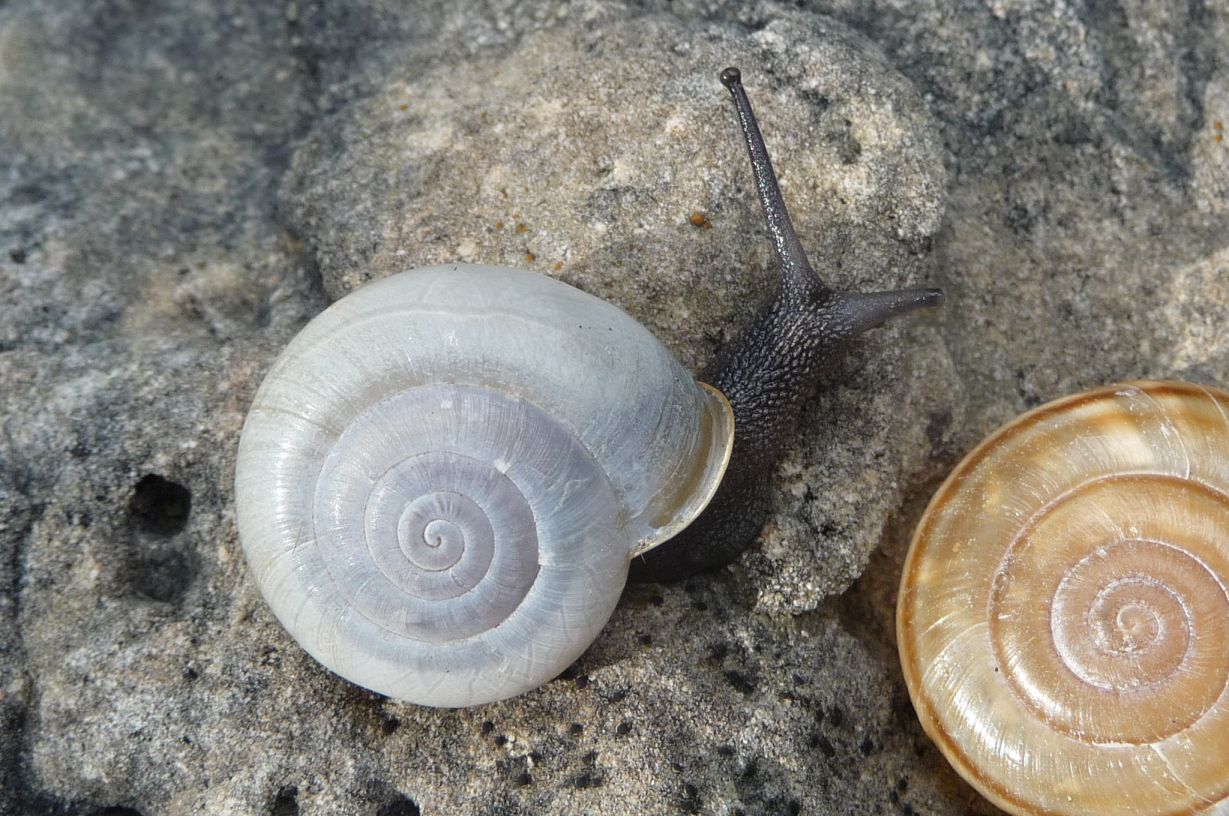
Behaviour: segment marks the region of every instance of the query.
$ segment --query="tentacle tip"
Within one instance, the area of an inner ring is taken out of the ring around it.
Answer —
[[[936,288],[927,288],[864,293],[841,293],[836,296],[837,309],[842,315],[849,334],[856,334],[881,325],[890,319],[924,308],[938,306],[943,300],[943,291]]]
[[[737,67],[727,67],[720,73],[720,80],[727,89],[732,89],[741,83],[741,73]]]
[[[934,288],[904,290],[888,293],[889,298],[895,297],[898,301],[895,305],[888,308],[889,316],[903,315],[916,310],[938,307],[945,301],[945,295],[942,289]]]

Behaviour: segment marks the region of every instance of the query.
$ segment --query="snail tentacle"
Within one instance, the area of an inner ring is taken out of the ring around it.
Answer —
[[[767,224],[780,265],[781,284],[788,289],[815,297],[830,291],[811,266],[794,229],[778,185],[777,178],[755,116],[744,88],[741,83],[741,73],[737,68],[729,67],[720,74],[721,82],[731,93],[746,144],[758,194],[765,214]]]
[[[892,318],[906,314],[920,308],[940,305],[943,300],[943,291],[932,287],[867,293],[840,293],[835,298],[836,307],[851,328],[851,335],[879,326]]]

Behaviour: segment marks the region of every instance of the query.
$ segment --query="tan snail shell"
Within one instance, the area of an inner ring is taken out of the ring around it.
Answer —
[[[898,639],[904,675],[922,726],[961,775],[996,805],[1014,814],[1219,814],[1229,812],[1229,393],[1178,382],[1142,382],[1104,388],[1054,401],[1014,420],[987,438],[961,462],[936,493],[917,528],[905,565],[897,611]]]

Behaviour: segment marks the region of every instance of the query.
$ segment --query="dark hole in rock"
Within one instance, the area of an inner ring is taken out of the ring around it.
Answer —
[[[129,506],[130,518],[138,529],[155,535],[168,536],[180,532],[186,525],[191,505],[191,493],[186,487],[155,474],[147,474],[136,484]]]
[[[128,581],[134,591],[156,601],[171,602],[179,599],[191,584],[198,570],[197,555],[187,548],[187,543],[174,537],[186,527],[191,505],[191,492],[185,487],[156,474],[147,474],[135,486],[129,504],[129,528],[134,531],[128,567]]]
[[[298,789],[293,786],[287,786],[279,790],[270,807],[269,816],[299,816],[299,807],[297,801]]]
[[[571,781],[572,785],[578,789],[588,789],[600,787],[604,786],[604,775],[598,772],[591,770],[584,770],[575,776]]]
[[[692,783],[684,783],[683,790],[679,805],[682,812],[692,814],[701,812],[702,802],[698,789]]]
[[[90,816],[144,816],[138,809],[125,806],[108,806],[96,809],[90,812]]]
[[[35,183],[27,183],[14,186],[9,195],[9,201],[19,206],[39,203],[47,199],[50,193],[48,188]]]
[[[420,816],[420,809],[414,801],[405,795],[397,794],[380,807],[377,812],[377,816]]]
[[[156,601],[173,602],[180,600],[191,584],[198,570],[198,563],[195,554],[164,546],[160,547],[140,546],[131,565],[131,586],[138,593]]]
[[[728,683],[739,692],[745,695],[750,695],[757,689],[754,680],[744,673],[733,670],[729,670],[725,672],[725,677]]]

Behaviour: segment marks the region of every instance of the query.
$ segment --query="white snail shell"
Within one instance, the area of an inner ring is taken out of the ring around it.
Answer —
[[[465,706],[510,697],[548,681],[575,660],[601,630],[620,596],[632,556],[676,533],[704,508],[720,481],[732,447],[732,414],[722,395],[696,382],[647,330],[610,304],[541,275],[498,267],[451,265],[410,271],[370,284],[337,302],[305,327],[275,362],[258,391],[242,433],[236,475],[238,526],[245,554],[263,595],[291,635],[321,663],[355,683],[390,696],[426,705]]]
[[[1013,814],[1095,814],[1102,816],[1229,813],[1229,395],[1211,388],[1172,382],[1127,384],[1075,395],[1038,408],[1001,428],[966,457],[937,492],[919,525],[905,565],[898,606],[898,640],[905,677],[922,725],[957,770],[986,797]]]

